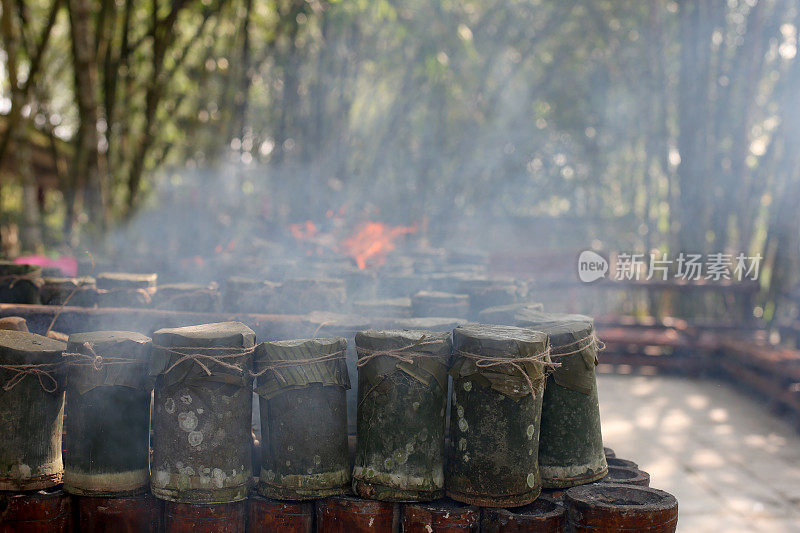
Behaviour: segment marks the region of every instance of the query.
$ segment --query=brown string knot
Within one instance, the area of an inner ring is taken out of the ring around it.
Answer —
[[[281,382],[286,383],[286,379],[280,374],[279,370],[283,368],[290,368],[330,361],[343,360],[346,358],[346,350],[340,350],[335,352],[312,358],[284,360],[272,361],[268,362],[259,372],[250,372],[252,377],[259,377],[263,375],[267,372],[272,372]]]
[[[597,351],[601,351],[605,349],[605,345],[593,332],[588,335],[571,343],[560,345],[554,348],[553,347],[552,357],[558,357],[576,354],[581,352],[586,349],[594,347]],[[576,346],[578,347],[572,350],[562,351]]]
[[[207,363],[213,363],[242,375],[244,374],[245,369],[238,365],[226,361],[237,358],[253,353],[257,347],[246,348],[226,347],[168,347],[157,345],[153,345],[153,349],[159,349],[179,356],[177,360],[162,373],[166,374],[185,361],[191,361],[200,366],[208,376],[212,375],[212,371],[208,368]],[[216,355],[212,352],[229,352]]]
[[[142,363],[144,362],[136,359],[118,357],[104,357],[97,354],[89,342],[84,342],[82,347],[91,354],[75,352],[64,352],[62,355],[65,359],[66,364],[73,366],[92,366],[94,370],[100,371],[104,365],[127,364],[132,364]]]
[[[477,368],[490,368],[498,366],[507,365],[515,369],[525,380],[531,395],[535,396],[535,389],[533,381],[522,365],[524,363],[540,363],[544,365],[546,369],[552,369],[560,366],[560,363],[555,363],[549,360],[551,350],[549,346],[544,350],[528,356],[510,358],[512,357],[480,355],[456,349],[456,351],[460,356],[472,361]],[[544,372],[542,377],[537,380],[537,384],[544,380]]]
[[[442,358],[438,355],[416,351],[414,351],[421,347],[440,344],[442,343],[442,339],[425,341],[423,336],[419,341],[407,346],[398,348],[382,350],[373,350],[356,346],[356,350],[359,355],[364,355],[363,357],[359,357],[356,363],[358,368],[362,367],[370,362],[375,358],[383,356],[392,357],[408,364],[413,364],[415,358]]]
[[[58,383],[53,375],[62,363],[40,363],[38,364],[0,364],[0,369],[16,373],[3,385],[3,391],[10,391],[26,377],[30,375],[36,376],[43,390],[49,393],[55,392],[58,387]],[[50,385],[45,385],[46,381]]]

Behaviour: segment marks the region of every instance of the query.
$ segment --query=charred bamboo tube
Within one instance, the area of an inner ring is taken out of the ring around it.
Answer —
[[[89,277],[81,278],[45,277],[43,283],[41,290],[41,302],[45,305],[65,305],[84,307],[93,307],[97,302],[97,292],[94,278]]]
[[[424,276],[417,274],[384,274],[380,276],[378,284],[377,293],[379,299],[387,298],[391,299],[398,298],[405,298],[422,290],[429,290],[429,280]]]
[[[448,382],[447,371],[451,349],[450,334],[416,330],[367,330],[356,334],[356,347],[359,357],[359,397],[357,431],[357,450],[353,476],[353,489],[359,496],[378,500],[414,502],[435,500],[444,496],[444,437]]]
[[[223,309],[228,312],[257,313],[270,313],[278,310],[277,299],[277,293],[278,283],[239,277],[231,277],[226,281],[223,296]]]
[[[570,488],[566,493],[565,498],[569,531],[577,533],[609,533],[621,531],[645,531],[649,533],[670,533],[676,530],[678,518],[678,503],[675,497],[666,492],[646,487],[616,484],[604,484],[600,483]]]
[[[35,492],[21,493],[0,493],[0,533],[70,533],[74,531],[73,512],[73,503],[71,497],[61,489],[51,488]]]
[[[8,261],[0,261],[0,303],[25,304],[40,304],[40,289],[43,283],[42,276],[42,267],[30,264],[20,264]]]
[[[621,467],[634,468],[638,469],[639,465],[633,461],[613,457],[611,458],[607,458],[607,462],[609,467]]]
[[[522,507],[512,509],[494,508],[483,508],[482,523],[482,533],[526,533],[530,532],[553,533],[563,533],[566,529],[566,509],[560,502],[543,493],[532,503]]]
[[[108,498],[104,497],[77,497],[78,519],[79,531],[98,533],[160,533],[162,522],[162,502],[148,493],[138,495]]]
[[[608,468],[608,474],[598,481],[601,483],[611,483],[632,485],[645,486],[649,486],[650,480],[650,475],[646,472],[635,468],[619,466],[612,466]]]
[[[523,315],[529,312],[540,312],[544,309],[542,303],[532,303],[520,303],[496,306],[483,309],[478,313],[478,317],[481,322],[490,324],[507,325],[518,325],[518,315]]]
[[[238,321],[177,328],[166,328],[154,332],[150,374],[156,377],[152,426],[151,490],[157,498],[184,503],[213,504],[246,500],[252,472],[251,442],[252,378],[250,374],[256,334]]]
[[[246,533],[247,506],[245,501],[241,501],[229,503],[207,504],[191,504],[166,501],[164,505],[164,533]]]
[[[291,278],[283,281],[277,290],[281,311],[285,313],[306,313],[312,311],[340,311],[345,303],[346,297],[344,281],[339,279],[317,278]]]
[[[96,279],[98,306],[103,307],[113,307],[136,308],[149,307],[156,289],[157,273],[143,274],[108,272],[99,274]]]
[[[88,496],[110,496],[144,492],[148,486],[148,443],[151,388],[147,378],[147,368],[152,339],[141,334],[132,332],[101,331],[70,335],[65,356],[68,372],[68,382],[66,398],[64,489],[72,494]]]
[[[365,301],[357,301],[353,303],[353,310],[360,315],[368,317],[408,318],[412,316],[411,298],[401,297],[399,298],[385,299]]]
[[[62,452],[62,438],[64,399],[62,353],[66,347],[65,343],[31,333],[15,331],[0,330],[0,490],[37,490],[54,486],[61,482],[63,473]]]
[[[550,339],[552,361],[559,364],[548,377],[542,407],[539,461],[543,488],[565,488],[594,481],[604,476],[608,469],[603,450],[599,406],[595,372],[597,362],[596,339],[593,332],[593,321],[589,316],[540,313],[528,310],[523,317],[518,315],[517,325],[534,328],[547,334]]]
[[[348,496],[335,496],[316,501],[316,515],[317,531],[327,533],[399,533],[400,517],[399,504],[369,500],[365,500]]]
[[[516,303],[520,296],[521,291],[513,279],[501,278],[478,278],[465,280],[461,285],[458,292],[469,295],[470,309],[470,315],[477,318],[479,312],[490,307],[509,305]]]
[[[402,533],[478,533],[480,527],[481,510],[477,507],[460,504],[446,499],[429,503],[404,504],[402,511]]]
[[[248,503],[248,522],[247,529],[249,533],[312,533],[314,529],[315,506],[313,502],[299,502],[281,501],[264,498],[256,494],[252,494]]]
[[[536,500],[541,490],[538,460],[539,429],[546,370],[549,366],[549,347],[547,335],[530,329],[478,324],[469,324],[455,329],[453,334],[454,352],[451,373],[453,380],[450,442],[446,476],[447,495],[455,500],[470,504],[491,507],[521,506]]]
[[[347,492],[350,482],[347,442],[346,391],[350,386],[345,358],[347,343],[342,336],[324,339],[277,341],[260,344],[256,351],[255,362],[262,432],[262,463],[258,491],[263,497],[290,500],[314,499]]]
[[[187,283],[177,283],[173,284],[158,285],[156,292],[153,296],[153,307],[158,309],[205,313],[214,313],[219,312],[221,304],[220,295],[215,284],[207,285]]]
[[[563,533],[566,529],[566,509],[560,502],[543,493],[537,500],[525,506],[511,509],[495,508],[483,508],[482,523],[482,533],[520,533],[533,531],[545,533]]]
[[[457,294],[433,291],[419,291],[411,297],[412,313],[415,317],[445,317],[466,318],[469,314],[469,296],[465,294]]]
[[[417,318],[394,319],[389,322],[389,327],[393,329],[411,329],[450,333],[455,328],[468,322],[467,320],[463,319],[443,317],[415,317]]]

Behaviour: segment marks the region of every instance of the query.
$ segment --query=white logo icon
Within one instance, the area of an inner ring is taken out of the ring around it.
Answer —
[[[604,277],[608,271],[609,267],[607,260],[596,252],[589,250],[584,250],[580,255],[578,259],[578,274],[579,278],[582,282],[589,283]]]

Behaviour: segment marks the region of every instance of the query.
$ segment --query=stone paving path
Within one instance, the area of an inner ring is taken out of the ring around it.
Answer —
[[[605,445],[615,449],[618,457],[633,460],[651,475],[651,486],[665,490],[675,495],[679,502],[678,531],[690,533],[767,532],[771,533],[800,532],[800,434],[787,423],[771,414],[763,403],[725,383],[677,377],[600,375],[599,390]]]

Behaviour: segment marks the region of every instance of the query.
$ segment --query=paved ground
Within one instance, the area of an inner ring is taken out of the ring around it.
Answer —
[[[731,385],[710,381],[671,377],[600,375],[598,379],[605,445],[615,449],[618,457],[634,460],[651,475],[651,486],[666,490],[676,496],[679,502],[679,518],[678,531],[696,533],[767,532],[771,533],[800,532],[800,433],[768,412],[765,406],[750,396],[737,392]]]

